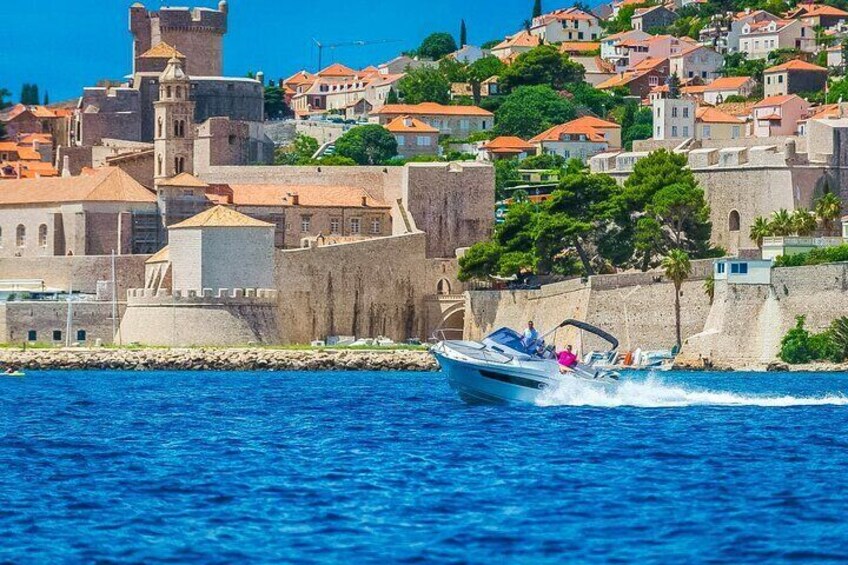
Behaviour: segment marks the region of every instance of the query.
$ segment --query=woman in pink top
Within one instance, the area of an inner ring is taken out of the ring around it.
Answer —
[[[577,363],[577,356],[573,353],[571,344],[566,346],[566,350],[560,352],[558,356],[558,362],[560,366],[560,371],[563,372],[570,371]]]

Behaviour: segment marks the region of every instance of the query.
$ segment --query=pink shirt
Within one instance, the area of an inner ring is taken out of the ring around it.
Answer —
[[[558,363],[563,366],[570,367],[574,366],[577,362],[577,357],[573,352],[566,350],[563,351],[558,354]]]

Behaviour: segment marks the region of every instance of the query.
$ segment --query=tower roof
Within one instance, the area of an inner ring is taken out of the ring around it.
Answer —
[[[188,219],[168,227],[171,229],[180,229],[214,227],[269,227],[273,228],[274,224],[263,222],[222,205],[218,205]]]
[[[170,59],[174,58],[185,59],[185,56],[174,47],[164,42],[160,42],[144,53],[139,57],[144,58],[158,58],[160,59],[165,58]]]
[[[167,66],[160,76],[160,82],[166,82],[183,81],[188,80],[188,77],[184,71],[182,60],[176,57],[172,57],[168,62]]]

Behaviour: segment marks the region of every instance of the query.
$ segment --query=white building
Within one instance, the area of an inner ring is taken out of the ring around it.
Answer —
[[[748,22],[743,25],[742,32],[739,38],[739,51],[745,53],[752,59],[762,59],[767,58],[768,54],[774,50],[783,48],[792,49],[800,47],[802,35],[802,23],[797,20],[766,20],[758,22]]]
[[[677,139],[684,140],[695,136],[696,104],[694,100],[681,98],[671,99],[655,99],[652,104],[654,131],[653,138],[659,140],[668,140]]]
[[[714,279],[717,281],[725,281],[729,284],[741,284],[764,285],[770,284],[771,280],[771,276],[772,260],[767,260],[720,259],[714,262]]]
[[[199,292],[208,288],[215,292],[222,288],[274,288],[274,239],[275,225],[257,220],[224,206],[216,206],[189,219],[169,227],[169,246],[174,290],[194,290]]]
[[[683,81],[697,78],[706,83],[710,82],[718,77],[724,62],[724,57],[712,49],[701,45],[696,45],[685,49],[669,58],[670,73],[675,74]]]
[[[573,41],[595,41],[601,37],[603,30],[600,25],[597,17],[576,7],[565,8],[534,18],[529,32],[547,43],[557,43]]]

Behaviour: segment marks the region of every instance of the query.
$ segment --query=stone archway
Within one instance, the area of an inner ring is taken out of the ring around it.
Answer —
[[[464,302],[448,309],[443,315],[438,328],[446,339],[463,339],[464,335],[465,317],[466,312]]]

